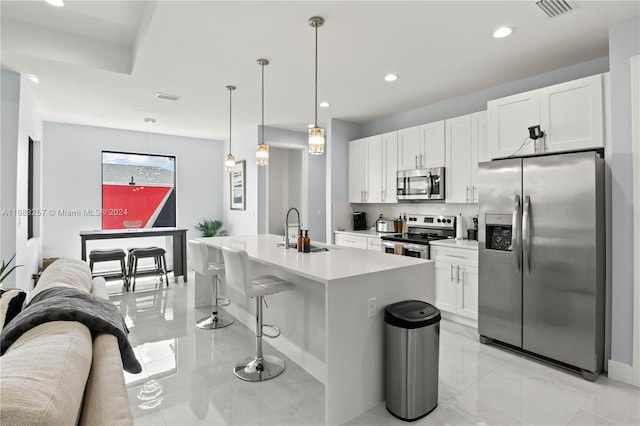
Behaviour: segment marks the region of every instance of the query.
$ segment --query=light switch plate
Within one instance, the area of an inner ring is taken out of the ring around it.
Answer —
[[[368,318],[373,318],[376,314],[376,310],[377,306],[376,299],[374,296],[373,298],[369,298],[367,302],[367,312]]]

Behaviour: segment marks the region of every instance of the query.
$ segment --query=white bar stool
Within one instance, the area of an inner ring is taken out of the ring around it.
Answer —
[[[285,368],[285,364],[283,360],[275,356],[263,355],[262,346],[263,327],[270,327],[277,331],[276,335],[263,334],[267,337],[274,338],[280,336],[280,329],[272,325],[263,324],[262,304],[264,296],[294,289],[294,284],[272,275],[264,275],[252,277],[250,260],[246,251],[224,247],[222,248],[225,266],[227,283],[239,287],[243,287],[246,295],[251,298],[256,298],[256,352],[255,357],[247,359],[237,364],[234,368],[235,375],[245,381],[259,382],[271,379],[281,374]]]
[[[212,314],[197,321],[196,325],[198,328],[210,330],[223,328],[232,324],[235,321],[218,314],[218,306],[226,306],[230,304],[229,299],[218,297],[218,291],[219,275],[225,274],[224,263],[210,262],[209,249],[206,245],[194,240],[190,240],[189,243],[191,256],[195,271],[200,274],[207,277],[211,277],[213,286],[213,307]]]

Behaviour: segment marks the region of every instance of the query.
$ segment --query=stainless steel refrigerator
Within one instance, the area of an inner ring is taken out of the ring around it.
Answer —
[[[478,332],[483,343],[503,342],[515,349],[531,353],[579,370],[584,378],[594,381],[603,369],[604,345],[605,272],[604,163],[600,150],[503,159],[480,163],[478,174],[479,196],[479,299]]]

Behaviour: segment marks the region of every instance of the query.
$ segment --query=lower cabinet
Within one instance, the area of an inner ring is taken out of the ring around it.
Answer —
[[[362,235],[342,233],[334,233],[334,237],[335,245],[347,247],[363,249],[375,251],[381,251],[381,239],[378,237]]]
[[[473,249],[446,247],[431,245],[431,259],[435,261],[435,294],[436,306],[441,310],[465,318],[477,321],[478,315],[478,251]]]

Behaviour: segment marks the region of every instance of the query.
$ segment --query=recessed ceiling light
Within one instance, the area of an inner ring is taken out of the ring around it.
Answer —
[[[325,101],[326,102],[322,102],[318,105],[321,106],[319,107],[326,108],[330,106],[330,103]]]
[[[146,117],[148,118],[144,118],[144,121],[149,124],[155,123],[156,121],[156,119],[151,117]]]
[[[501,28],[496,29],[493,34],[493,38],[504,38],[512,34],[513,30],[512,28],[508,27],[499,27]]]
[[[45,0],[45,2],[51,5],[56,7],[60,7],[64,6],[64,1],[62,0]]]
[[[398,78],[399,77],[395,74],[389,74],[384,77],[384,79],[385,81],[390,82],[396,81]]]
[[[37,84],[39,83],[39,77],[37,75],[33,74],[26,74],[26,75],[30,80],[32,83]]]

